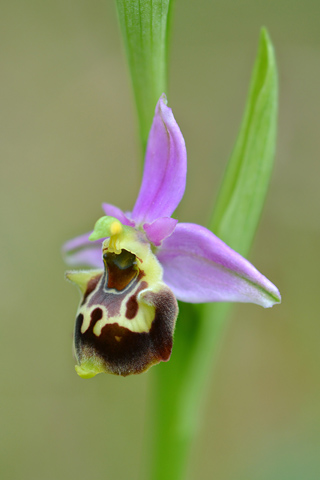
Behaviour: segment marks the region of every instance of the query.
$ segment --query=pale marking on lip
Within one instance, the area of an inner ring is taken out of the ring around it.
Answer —
[[[125,315],[126,314],[127,302],[129,295],[124,298],[122,302],[119,314],[113,317],[108,316],[107,308],[101,304],[95,304],[89,307],[84,305],[79,308],[77,315],[82,314],[83,316],[83,321],[81,327],[81,334],[84,334],[89,329],[91,321],[91,312],[97,308],[100,308],[103,313],[102,318],[96,322],[93,328],[93,332],[97,337],[101,335],[102,330],[105,325],[112,324],[117,324],[121,327],[126,328],[132,332],[141,333],[147,333],[150,331],[151,325],[155,317],[155,307],[144,302],[143,297],[146,292],[151,289],[147,289],[140,291],[137,296],[137,300],[139,305],[139,309],[134,319],[127,319]],[[158,286],[150,291],[155,292],[161,290],[163,283],[161,282]],[[130,292],[130,297],[139,287],[139,283],[136,289]]]
[[[106,239],[103,243],[103,252],[113,250],[116,254],[119,247],[119,254],[123,249],[136,255],[138,271],[142,262],[142,253],[145,254],[144,262],[145,266],[143,279],[150,287],[140,291],[137,295],[137,300],[139,308],[135,318],[131,319],[126,318],[127,303],[130,297],[135,294],[141,285],[140,281],[125,297],[123,297],[117,314],[111,317],[106,306],[100,303],[94,304],[88,306],[87,302],[79,308],[77,315],[82,314],[83,320],[80,331],[82,335],[90,328],[91,322],[91,312],[97,308],[101,308],[103,314],[101,319],[97,321],[93,327],[93,332],[97,337],[101,335],[102,328],[109,324],[117,324],[121,327],[127,328],[129,331],[138,333],[149,332],[153,321],[155,317],[155,306],[149,303],[144,300],[145,294],[149,291],[156,293],[162,290],[165,286],[162,280],[162,268],[154,255],[149,248],[145,249],[145,245],[136,243],[135,248],[131,249],[131,238],[126,241],[116,242],[115,248],[110,249],[110,239]],[[106,275],[102,275],[100,280],[93,292],[91,292],[90,296],[91,300],[95,292],[104,290],[104,286],[101,282],[105,281]],[[119,295],[120,294],[107,289],[106,293]],[[115,240],[118,235],[111,237]],[[161,278],[161,280],[155,281],[153,280]],[[128,288],[132,285],[130,281]],[[121,294],[125,293],[122,290]]]
[[[139,303],[139,296],[141,292],[137,295],[138,299],[139,308],[137,314],[134,319],[127,319],[125,315],[126,313],[126,305],[128,298],[127,296],[122,302],[119,315],[112,317],[107,318],[106,310],[102,305],[101,307],[103,311],[103,317],[97,321],[93,329],[93,332],[97,337],[101,335],[102,330],[105,325],[110,324],[117,323],[121,327],[126,328],[132,332],[141,333],[145,332],[146,333],[150,332],[151,325],[155,317],[155,307],[147,304],[143,302]]]

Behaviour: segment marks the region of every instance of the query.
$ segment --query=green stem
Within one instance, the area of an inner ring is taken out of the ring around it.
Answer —
[[[140,137],[143,153],[145,152],[148,136],[154,113],[156,104],[162,93],[167,93],[167,84],[168,44],[169,28],[171,21],[172,6],[173,2],[169,0],[116,0],[117,9],[119,21],[126,52],[138,116]]]
[[[153,454],[150,480],[184,480],[186,476],[189,455],[192,443],[200,425],[202,405],[211,380],[210,374],[218,356],[221,339],[227,325],[226,316],[229,308],[229,304],[213,304],[200,307],[192,306],[192,315],[187,310],[188,306],[180,303],[180,312],[175,339],[174,351],[169,365],[163,364],[153,370],[152,387],[153,391],[152,406],[154,413],[154,423],[152,427],[154,433]]]

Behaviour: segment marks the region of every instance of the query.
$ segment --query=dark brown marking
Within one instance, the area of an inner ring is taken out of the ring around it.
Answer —
[[[147,288],[149,284],[145,281],[143,281],[138,289],[129,299],[126,305],[126,312],[125,314],[126,318],[130,320],[134,318],[137,314],[139,306],[137,300],[137,296],[139,292]]]
[[[126,318],[130,320],[133,319],[136,315],[138,311],[138,309],[137,294],[133,294],[129,299],[126,305],[126,312],[125,314]]]
[[[81,328],[83,321],[84,316],[81,313],[77,316],[75,324],[74,337],[74,343],[77,356],[78,357],[81,353],[81,343],[82,345],[81,336]]]
[[[169,360],[172,348],[174,326],[178,311],[177,302],[172,292],[166,286],[164,289],[157,293],[149,292],[145,295],[149,302],[155,306],[155,317],[153,321],[149,332],[145,332],[139,333],[131,331],[127,328],[119,326],[117,323],[111,324],[107,324],[102,328],[101,333],[98,337],[93,333],[93,322],[91,322],[89,327],[83,335],[81,331],[82,320],[76,322],[75,341],[78,360],[81,364],[81,359],[82,351],[86,355],[98,356],[104,363],[106,372],[124,376],[141,373],[153,365],[160,362]]]
[[[155,318],[151,326],[150,335],[153,341],[153,346],[157,354],[157,364],[161,361],[167,361],[170,359],[173,342],[173,335],[176,319],[178,315],[178,306],[176,298],[170,289],[167,286],[164,290],[158,293],[151,292],[147,292],[145,299],[153,303],[156,307]]]
[[[145,275],[145,274],[141,269],[136,277],[129,285],[125,290],[121,291],[115,292],[105,287],[107,275],[105,271],[100,284],[98,286],[94,292],[90,297],[88,301],[88,307],[96,305],[103,305],[107,310],[108,317],[114,317],[118,315],[122,306],[122,302],[126,300],[131,291],[134,291],[141,280]],[[142,282],[139,290],[148,286],[147,282]]]
[[[101,308],[95,308],[91,313],[91,321],[93,325],[94,326],[97,322],[98,321],[103,317],[103,312]]]
[[[138,272],[136,264],[136,256],[126,250],[122,250],[120,254],[110,253],[105,253],[103,256],[106,267],[108,272],[107,279],[107,289],[116,289],[117,291],[121,291],[125,289],[136,276],[137,276]]]
[[[84,296],[81,304],[82,306],[85,302],[87,298],[93,291],[96,288],[99,281],[101,278],[102,274],[103,273],[97,275],[97,276],[90,279],[87,285],[87,288],[84,294]]]

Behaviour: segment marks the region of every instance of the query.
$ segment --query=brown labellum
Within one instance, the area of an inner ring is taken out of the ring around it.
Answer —
[[[162,281],[162,270],[155,256],[149,250],[148,255],[148,262],[142,264],[133,253],[123,249],[118,254],[106,251],[103,255],[105,270],[98,273],[94,271],[90,277],[89,272],[85,272],[86,280],[82,284],[83,299],[78,310],[74,335],[75,356],[78,362],[76,369],[80,376],[87,378],[101,372],[105,372],[125,376],[144,372],[151,366],[160,362],[169,360],[171,354],[174,328],[178,310],[176,299],[171,291]],[[80,285],[79,279],[74,277],[82,272],[68,274],[71,281]],[[151,269],[150,261],[154,262]]]

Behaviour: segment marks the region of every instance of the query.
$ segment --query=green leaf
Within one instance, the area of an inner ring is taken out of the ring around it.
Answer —
[[[184,480],[191,445],[197,431],[203,398],[208,389],[212,369],[216,359],[227,324],[226,319],[231,305],[223,303],[214,303],[203,305],[191,305],[183,304],[179,315],[172,358],[169,365],[159,365],[154,373],[156,391],[154,401],[155,410],[153,430],[157,435],[154,446],[153,469],[151,473],[152,480]],[[246,107],[239,135],[225,175],[212,220],[211,227],[215,233],[232,247],[244,255],[248,253],[260,218],[273,164],[276,135],[277,113],[277,75],[273,48],[267,32],[262,29],[258,53],[254,68]]]
[[[247,255],[249,251],[260,217],[266,194],[273,165],[276,139],[277,117],[277,73],[273,46],[266,30],[262,28],[258,52],[254,67],[244,115],[236,144],[229,162],[216,204],[210,228],[229,245],[243,255]]]
[[[167,54],[168,34],[172,1],[168,0],[116,0],[119,21],[124,42],[131,76],[139,121],[140,136],[144,153],[155,109],[156,104],[162,93],[167,93]]]

